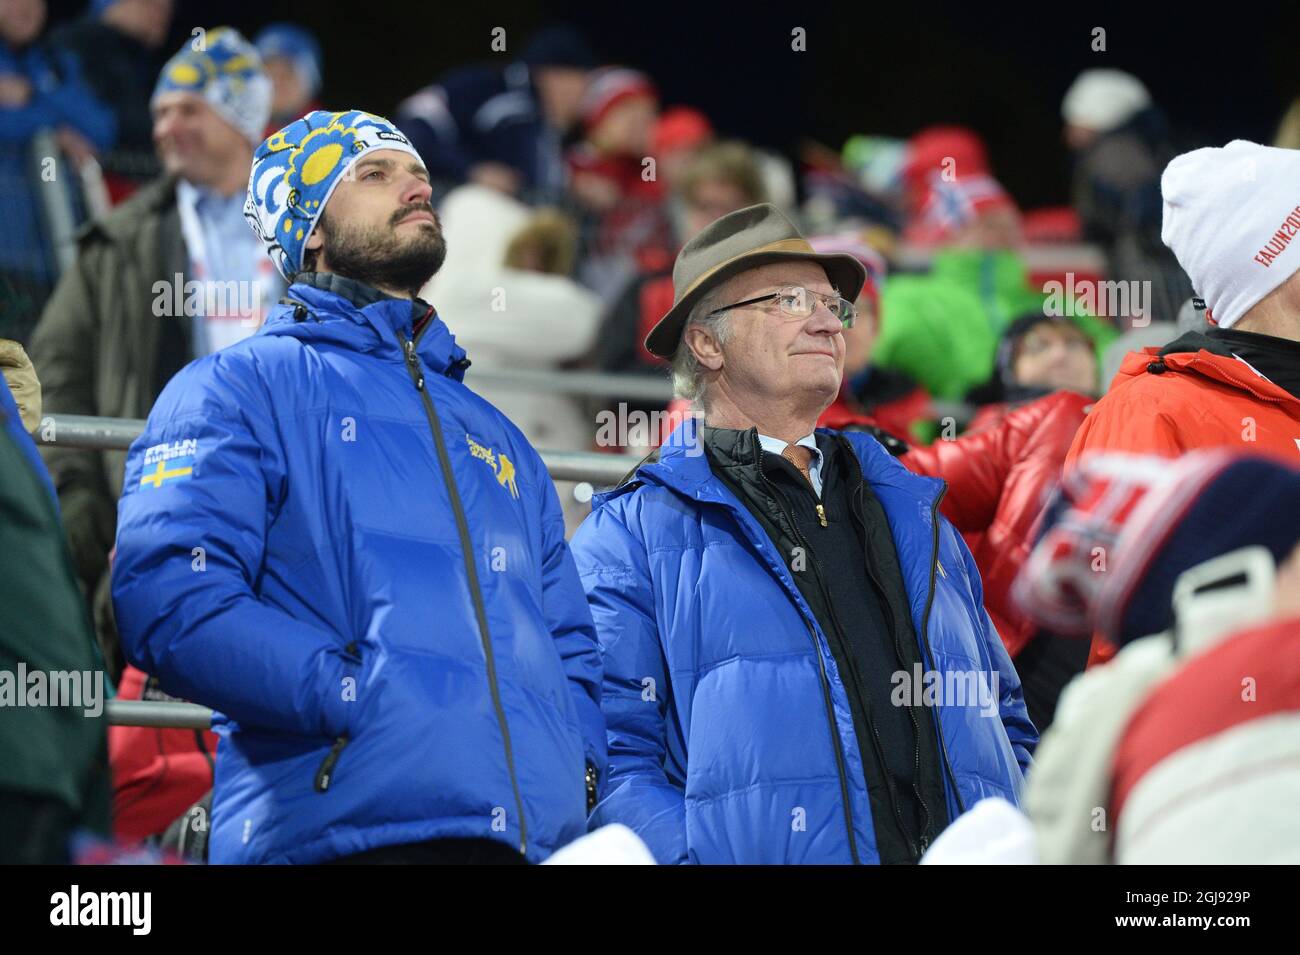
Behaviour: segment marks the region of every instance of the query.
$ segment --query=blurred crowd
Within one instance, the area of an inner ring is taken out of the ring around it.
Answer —
[[[782,153],[729,136],[726,119],[665,98],[647,72],[607,61],[573,26],[540,28],[518,53],[448,70],[422,89],[395,92],[389,117],[425,162],[446,246],[445,264],[421,291],[473,362],[465,382],[504,413],[537,449],[649,455],[693,409],[682,356],[654,354],[645,340],[679,294],[678,253],[717,219],[766,202],[799,226],[816,252],[848,254],[866,271],[846,343],[841,389],[818,425],[872,436],[909,470],[948,482],[942,510],[972,552],[988,614],[1019,676],[1029,719],[1045,737],[1025,802],[1045,861],[1163,861],[1187,853],[1176,829],[1155,832],[1161,797],[1216,774],[1246,720],[1215,693],[1240,696],[1240,672],[1288,689],[1269,714],[1295,713],[1297,564],[1294,502],[1300,476],[1300,313],[1266,289],[1252,300],[1207,236],[1295,171],[1283,156],[1246,157],[1253,174],[1201,211],[1202,178],[1230,175],[1221,168],[1189,173],[1184,197],[1170,163],[1185,147],[1139,78],[1113,68],[1083,71],[1061,101],[1062,133],[1071,157],[1069,205],[1024,210],[997,178],[997,163],[976,129],[923,125],[906,138],[863,132],[836,148],[803,142]],[[44,0],[0,0],[0,361],[10,388],[15,447],[54,413],[141,420],[181,368],[252,335],[289,288],[244,218],[250,166],[260,143],[312,109],[344,109],[313,31],[297,23],[272,24],[247,40],[227,26],[200,30],[179,52],[162,48],[173,27],[173,0],[94,0],[79,17],[51,27]],[[52,615],[22,631],[0,659],[73,660],[103,668],[123,699],[170,700],[159,680],[130,665],[116,632],[110,583],[126,452],[57,446],[31,460],[56,508],[23,496],[7,470],[9,554],[26,553],[12,514],[67,539],[5,581],[15,594],[42,591]],[[38,748],[0,762],[0,820],[38,820],[21,839],[35,859],[60,856],[56,843],[75,822],[108,831],[103,791],[112,788],[112,831],[126,843],[148,838],[203,858],[182,821],[210,802],[217,738],[210,732],[116,727],[108,735],[111,782],[87,727],[59,725],[67,766],[49,771]],[[655,416],[650,433],[613,444],[599,439],[598,412],[612,408]],[[621,376],[576,393],[512,382],[512,374],[583,371]],[[1091,806],[1123,808],[1124,826],[1103,844],[1075,824]],[[1214,848],[1220,860],[1268,855],[1267,834],[1248,827]],[[569,532],[583,521],[592,489],[557,483]],[[1247,794],[1253,805],[1273,806],[1300,792],[1293,774]],[[1206,825],[1248,797],[1225,790],[1191,812]],[[1178,464],[1090,464],[1091,451],[1163,456]],[[1225,712],[1178,737],[1179,715],[1201,709],[1207,693]],[[1100,546],[1122,568],[1097,589],[1088,569]],[[55,652],[42,629],[55,625],[86,643]],[[1279,129],[1277,147],[1300,148],[1294,106]],[[1285,745],[1247,735],[1263,761],[1283,761]],[[191,294],[191,281],[239,290],[225,301]],[[43,794],[21,775],[65,774]],[[1269,241],[1271,206],[1250,222]],[[11,721],[0,746],[23,746]]]

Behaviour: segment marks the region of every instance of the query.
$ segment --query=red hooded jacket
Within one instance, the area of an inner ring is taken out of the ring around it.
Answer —
[[[1079,431],[1064,465],[1068,471],[1082,455],[1098,451],[1156,455],[1173,458],[1191,449],[1227,446],[1266,453],[1276,453],[1292,463],[1300,459],[1300,399],[1259,375],[1220,343],[1197,333],[1189,333],[1163,349],[1149,348],[1128,354],[1105,396],[1099,400]]]

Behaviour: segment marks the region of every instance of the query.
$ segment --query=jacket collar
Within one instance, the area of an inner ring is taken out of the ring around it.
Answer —
[[[416,337],[416,352],[427,370],[461,381],[470,361],[432,305],[419,298],[409,300],[392,296],[364,283],[334,273],[298,273],[281,304],[269,315],[263,331],[268,334],[285,334],[305,340],[328,340],[350,349],[399,359],[403,357],[403,342]],[[416,335],[413,328],[424,319],[422,330]],[[305,306],[305,313],[299,318],[298,305]]]
[[[669,436],[661,447],[657,462],[641,465],[631,478],[615,489],[596,496],[593,502],[597,507],[606,501],[632,490],[641,483],[663,486],[694,500],[740,507],[735,498],[713,474],[704,446],[698,419],[689,415]],[[941,479],[921,476],[910,472],[870,435],[819,428],[817,434],[839,437],[846,440],[858,459],[864,478],[876,493],[888,488],[931,505],[937,502],[945,485]],[[723,447],[713,444],[714,449],[733,456],[737,463],[754,462],[758,445],[756,428],[745,431],[731,431],[723,437]],[[728,429],[714,429],[715,434]]]
[[[1188,331],[1161,348],[1148,348],[1128,354],[1121,365],[1120,374],[1135,378],[1147,373],[1156,374],[1168,371],[1196,373],[1236,388],[1259,399],[1293,405],[1297,404],[1297,399],[1284,389],[1261,376],[1245,362],[1234,355],[1229,344],[1197,331]]]

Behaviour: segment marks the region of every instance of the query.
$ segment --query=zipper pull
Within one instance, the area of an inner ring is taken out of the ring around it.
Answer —
[[[414,340],[408,339],[403,342],[406,362],[410,368],[417,390],[424,391],[424,376],[419,364],[416,353]]]
[[[818,515],[821,527],[828,527],[828,523],[823,504],[819,503],[815,505]]]
[[[345,733],[336,740],[319,769],[315,781],[315,789],[323,794],[329,787],[332,780],[333,769],[338,760],[342,750],[347,744],[349,739]]]
[[[940,575],[945,579],[947,579],[947,575],[943,568],[942,563],[936,559],[936,564]]]

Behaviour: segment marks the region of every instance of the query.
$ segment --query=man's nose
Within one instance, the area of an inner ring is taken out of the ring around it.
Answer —
[[[813,313],[804,328],[810,333],[815,334],[833,335],[843,330],[843,324],[840,319],[833,314],[825,302],[818,299]]]
[[[402,205],[429,204],[432,193],[432,188],[430,184],[422,179],[412,175],[405,184],[402,191],[401,197]]]

